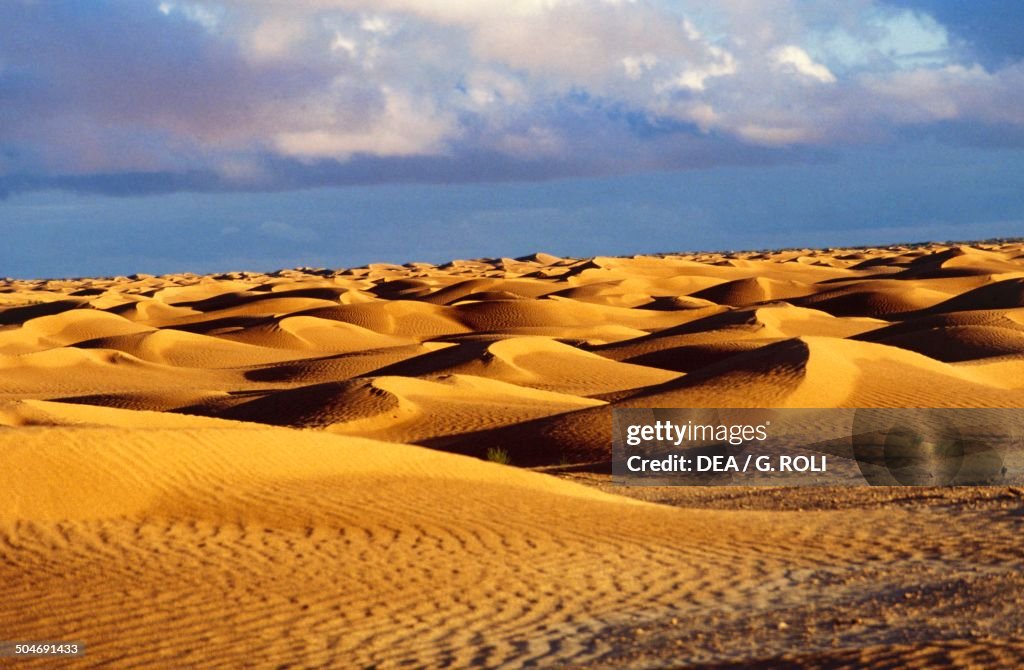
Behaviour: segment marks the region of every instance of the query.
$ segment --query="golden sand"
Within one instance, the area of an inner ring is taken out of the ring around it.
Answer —
[[[600,474],[609,457],[612,407],[1024,407],[1024,246],[1010,243],[579,259],[549,256],[326,270],[0,282],[0,638],[81,640],[89,651],[69,666],[150,667],[673,667],[689,664],[927,667],[940,663],[1009,667],[1023,661],[1021,492],[1014,490],[621,490]],[[481,460],[499,448],[512,466]]]

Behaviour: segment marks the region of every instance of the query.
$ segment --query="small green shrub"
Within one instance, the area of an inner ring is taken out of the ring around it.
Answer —
[[[486,458],[489,461],[500,464],[507,465],[511,464],[511,459],[506,449],[492,447],[487,449]]]

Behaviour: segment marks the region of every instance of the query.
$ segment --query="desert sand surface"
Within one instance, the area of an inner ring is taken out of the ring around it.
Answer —
[[[1024,407],[1024,243],[994,242],[573,259],[538,253],[529,257],[274,272],[0,281],[0,637],[7,640],[75,640],[86,644],[86,657],[61,661],[0,659],[12,667],[266,667],[277,668],[564,667],[569,668],[784,667],[1012,667],[1024,664],[1024,491],[1014,488],[628,488],[610,483],[611,409],[621,407]]]

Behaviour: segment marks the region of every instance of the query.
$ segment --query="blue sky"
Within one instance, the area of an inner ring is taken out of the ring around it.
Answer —
[[[852,244],[1024,235],[1024,6],[1017,2],[741,0],[367,0],[77,1],[13,0],[0,4],[0,226],[8,243],[0,250],[0,275],[28,277],[351,265],[549,252],[575,256],[685,250]]]

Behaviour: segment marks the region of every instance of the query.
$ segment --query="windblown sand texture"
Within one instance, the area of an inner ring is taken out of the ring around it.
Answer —
[[[1022,496],[1018,489],[896,490],[619,489],[606,482],[612,407],[1024,407],[1024,244],[986,244],[567,259],[550,256],[324,270],[0,282],[0,629],[3,639],[64,639],[85,642],[88,656],[65,665],[117,667],[584,667],[775,666],[784,662],[813,667],[1010,667],[1024,663]],[[506,454],[512,466],[487,462],[488,451]],[[16,661],[16,667],[50,667],[53,661]]]

